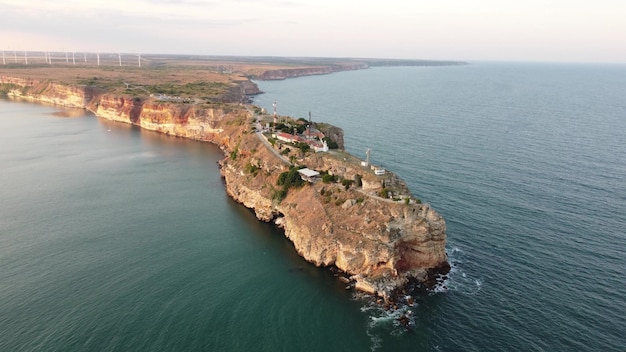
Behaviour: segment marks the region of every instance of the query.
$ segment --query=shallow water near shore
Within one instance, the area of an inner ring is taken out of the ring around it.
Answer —
[[[448,253],[453,267],[445,289],[417,298],[413,306],[400,306],[397,311],[384,311],[370,299],[350,292],[328,270],[316,268],[302,260],[278,229],[257,221],[252,212],[227,198],[216,163],[223,155],[213,145],[174,138],[99,119],[82,112],[81,117],[60,108],[0,99],[0,164],[3,170],[0,198],[0,351],[123,351],[127,350],[328,351],[498,351],[507,350],[572,351],[622,350],[626,344],[622,334],[626,329],[626,234],[626,101],[626,67],[618,66],[518,64],[477,64],[451,67],[380,68],[258,84],[265,93],[254,101],[271,112],[271,102],[278,100],[279,113],[327,121],[345,129],[347,150],[360,157],[371,147],[373,161],[401,175],[416,196],[433,206],[448,221]],[[411,316],[411,329],[403,328],[397,320],[403,313]]]

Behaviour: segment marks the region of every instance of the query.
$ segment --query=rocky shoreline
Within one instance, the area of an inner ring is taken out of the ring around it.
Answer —
[[[376,175],[373,170],[356,162],[353,157],[341,150],[326,153],[302,152],[293,147],[285,155],[292,161],[290,165],[276,155],[276,151],[254,127],[260,117],[250,111],[256,107],[232,103],[210,104],[187,104],[111,95],[92,87],[75,87],[49,82],[39,82],[1,76],[0,84],[10,97],[65,106],[89,109],[98,117],[131,124],[170,135],[213,143],[221,148],[226,156],[220,163],[220,170],[229,196],[254,211],[259,220],[274,223],[283,228],[286,237],[292,241],[297,252],[308,261],[317,266],[334,267],[348,280],[347,285],[361,291],[380,296],[387,301],[397,300],[407,294],[407,287],[433,287],[441,275],[445,275],[450,269],[445,251],[446,228],[444,219],[428,205],[413,196],[400,178],[388,171],[384,176]],[[277,197],[278,177],[294,167],[306,167],[334,176],[334,182],[317,181],[289,189],[282,197]],[[381,197],[381,191],[389,188],[395,191],[393,199]],[[343,143],[342,131],[333,126],[336,139]],[[251,81],[241,91],[250,90]]]

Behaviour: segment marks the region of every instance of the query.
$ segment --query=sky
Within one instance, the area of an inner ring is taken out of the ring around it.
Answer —
[[[489,61],[578,62],[626,63],[626,0],[427,0],[128,0],[0,0],[0,49],[6,51],[56,51],[133,53],[310,57],[343,57]]]

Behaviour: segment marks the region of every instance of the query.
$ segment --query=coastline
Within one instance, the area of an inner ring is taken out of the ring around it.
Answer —
[[[254,211],[259,220],[273,222],[283,229],[299,254],[314,265],[339,268],[350,287],[382,297],[391,302],[396,295],[417,283],[429,288],[436,284],[438,275],[447,273],[449,267],[445,250],[445,221],[429,206],[416,201],[402,180],[388,172],[381,184],[381,178],[357,163],[345,162],[350,155],[341,151],[329,153],[291,154],[295,164],[330,173],[352,181],[359,175],[362,179],[362,187],[346,187],[339,183],[318,182],[289,190],[284,199],[277,201],[275,196],[278,174],[288,171],[289,167],[250,129],[259,117],[249,110],[257,108],[253,105],[219,104],[204,106],[136,99],[108,94],[89,87],[75,87],[52,83],[33,82],[2,76],[0,84],[15,84],[22,88],[10,90],[8,97],[90,110],[96,117],[136,125],[146,129],[180,137],[213,143],[221,148],[226,157],[219,163],[228,195]],[[375,196],[386,185],[396,185],[405,195],[401,201],[392,201]],[[253,175],[249,170],[251,164],[260,171]]]

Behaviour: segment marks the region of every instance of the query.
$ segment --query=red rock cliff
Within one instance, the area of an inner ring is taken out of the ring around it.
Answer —
[[[52,83],[21,81],[2,77],[0,82],[11,96],[75,107],[89,108],[99,117],[140,126],[146,129],[182,137],[211,142],[221,147],[228,156],[220,163],[227,193],[239,202],[252,209],[260,220],[275,222],[285,229],[285,234],[294,244],[296,250],[308,261],[319,266],[333,265],[350,275],[357,289],[388,297],[397,289],[405,286],[412,277],[425,282],[436,271],[446,272],[449,268],[445,251],[446,227],[443,218],[429,206],[416,202],[400,179],[390,173],[385,181],[398,184],[410,202],[400,202],[376,197],[376,191],[382,188],[380,178],[358,164],[346,162],[344,158],[325,153],[310,153],[298,163],[320,171],[326,170],[346,178],[362,175],[362,186],[347,189],[339,183],[326,184],[319,182],[290,190],[281,202],[275,198],[277,176],[290,167],[276,156],[259,135],[251,132],[252,114],[243,106],[236,104],[203,105],[199,104],[167,103],[104,94],[87,87],[69,87]],[[252,164],[259,172],[250,172]]]

